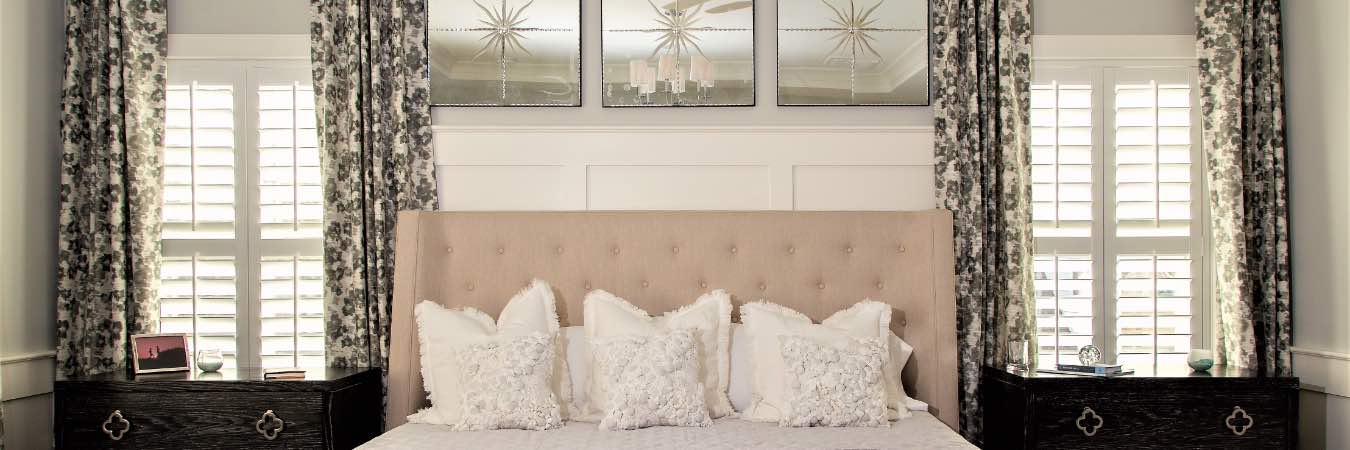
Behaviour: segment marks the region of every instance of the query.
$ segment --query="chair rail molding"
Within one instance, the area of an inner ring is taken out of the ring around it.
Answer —
[[[11,355],[0,357],[0,381],[4,381],[0,391],[4,395],[0,400],[7,401],[51,393],[55,372],[55,350]]]
[[[1291,348],[1295,374],[1299,377],[1305,389],[1321,392],[1341,397],[1350,398],[1350,353],[1346,353],[1306,348],[1296,347]]]

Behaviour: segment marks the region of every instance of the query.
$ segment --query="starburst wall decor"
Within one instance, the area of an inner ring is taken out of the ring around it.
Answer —
[[[808,105],[926,105],[928,101],[928,4],[926,0],[779,0],[778,49],[779,53],[778,104],[787,106]]]
[[[580,0],[432,0],[429,4],[430,26],[429,33],[432,73],[432,104],[437,105],[462,106],[580,106]]]
[[[602,104],[607,107],[681,106],[752,106],[754,102],[754,61],[753,2],[744,0],[604,0],[602,8]]]

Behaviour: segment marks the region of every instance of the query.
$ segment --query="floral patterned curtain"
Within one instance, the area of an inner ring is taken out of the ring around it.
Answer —
[[[431,141],[431,121],[429,103],[430,80],[426,38],[427,17],[426,0],[312,0],[311,5],[311,55],[324,182],[326,338],[328,363],[339,366],[387,366],[393,282],[394,235],[396,215],[399,210],[432,210],[437,204]]]
[[[1029,118],[1031,27],[1030,0],[932,0],[933,102],[938,206],[954,212],[957,289],[957,328],[959,343],[960,430],[967,439],[978,442],[983,432],[979,384],[982,366],[1002,366],[1006,361],[1009,340],[1026,340],[1031,353],[1035,348],[1031,244]]]
[[[1287,168],[1286,160],[1280,1],[1198,0],[1197,48],[1204,128],[1203,143],[1206,154],[1213,233],[1213,252],[1216,269],[1215,288],[1218,306],[1215,356],[1218,363],[1251,368],[1267,375],[1290,375],[1291,309]]]
[[[161,219],[161,149],[164,137],[167,45],[166,2],[154,0],[71,0],[66,2],[66,42],[61,127],[62,150],[57,281],[57,368],[67,374],[95,374],[125,369],[129,357],[128,335],[156,331]]]

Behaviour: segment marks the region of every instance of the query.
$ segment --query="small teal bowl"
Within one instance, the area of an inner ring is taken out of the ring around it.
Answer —
[[[1210,370],[1214,364],[1213,360],[1208,358],[1200,359],[1192,360],[1187,362],[1190,368],[1196,371],[1204,372]]]

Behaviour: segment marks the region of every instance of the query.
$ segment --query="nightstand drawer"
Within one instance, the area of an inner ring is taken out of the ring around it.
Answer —
[[[187,392],[175,393],[147,392],[143,393],[89,393],[67,401],[60,417],[58,427],[64,434],[59,440],[71,448],[183,448],[187,446],[211,446],[215,448],[315,448],[323,446],[323,392],[288,393],[284,396],[267,393],[235,392]],[[264,432],[257,431],[258,423],[269,409],[277,419],[267,418],[263,425]],[[105,421],[113,435],[120,435],[121,439],[115,440],[103,430]],[[282,424],[280,432],[274,431],[278,422]],[[276,436],[270,441],[263,432]],[[114,411],[120,412],[120,418],[113,415]]]
[[[1288,427],[1287,406],[1280,398],[1264,394],[1246,394],[1207,390],[1197,390],[1141,393],[1127,390],[1105,389],[1095,393],[1073,392],[1044,394],[1037,402],[1035,412],[1038,422],[1036,431],[1044,448],[1138,447],[1141,442],[1174,446],[1199,446],[1229,448],[1278,448],[1286,445]]]

